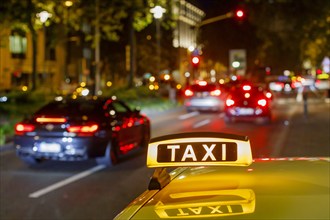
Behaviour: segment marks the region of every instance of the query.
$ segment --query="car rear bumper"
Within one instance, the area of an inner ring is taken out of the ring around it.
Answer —
[[[231,108],[226,108],[225,111],[226,116],[231,117],[233,117],[245,119],[263,117],[270,117],[271,113],[269,109],[267,108],[261,108],[259,107],[255,108],[237,107],[229,107]]]
[[[189,99],[185,100],[184,104],[187,109],[192,110],[203,110],[207,111],[208,110],[217,111],[222,110],[224,105],[223,101],[217,98],[198,98],[194,99]]]
[[[16,149],[17,154],[19,157],[30,156],[37,159],[44,159],[66,161],[74,161],[85,160],[96,157],[105,155],[104,154],[107,143],[103,140],[95,138],[45,138],[41,140],[36,140],[35,141],[33,137],[19,136],[14,137],[14,142]]]

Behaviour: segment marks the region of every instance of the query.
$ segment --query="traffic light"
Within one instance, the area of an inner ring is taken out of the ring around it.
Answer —
[[[243,19],[243,18],[245,14],[243,10],[241,9],[239,9],[235,11],[235,17],[239,19]]]
[[[200,62],[200,60],[199,56],[192,56],[191,61],[191,62],[194,67],[198,67],[198,66]]]

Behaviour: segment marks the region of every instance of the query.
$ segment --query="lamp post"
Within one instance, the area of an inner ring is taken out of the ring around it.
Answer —
[[[72,1],[68,0],[64,2],[64,6],[66,7],[66,14],[64,24],[65,24],[67,29],[68,29],[66,33],[65,50],[65,63],[64,72],[65,76],[64,77],[66,82],[70,82],[66,80],[68,80],[70,75],[68,65],[69,67],[71,53],[70,48],[70,28],[69,24],[70,18],[70,8],[72,7],[73,3]]]
[[[44,45],[44,59],[43,70],[43,74],[47,73],[46,72],[46,68],[47,52],[46,35],[46,26],[45,24],[49,17],[50,18],[52,16],[49,12],[45,11],[41,11],[41,12],[37,14],[37,17],[39,17],[41,24],[42,22],[43,29]]]
[[[160,33],[160,20],[165,12],[166,12],[166,9],[165,9],[160,6],[155,6],[155,7],[150,10],[150,11],[153,15],[156,21],[156,32],[157,50],[157,69],[158,75],[160,72],[160,63],[161,55],[160,38],[161,38]]]

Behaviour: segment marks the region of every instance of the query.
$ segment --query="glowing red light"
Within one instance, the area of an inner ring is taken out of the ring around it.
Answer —
[[[244,91],[250,91],[251,90],[251,86],[249,85],[244,85],[243,88]]]
[[[185,89],[185,95],[189,97],[189,96],[193,96],[193,92],[191,90],[187,89],[186,91]]]
[[[63,123],[67,121],[66,118],[63,118],[59,117],[61,118],[51,117],[38,117],[37,119],[36,117],[36,122],[43,123]]]
[[[90,125],[82,125],[74,126],[70,126],[67,128],[68,132],[75,133],[92,133],[97,131],[98,130],[98,126],[97,124],[94,124]]]
[[[213,96],[220,96],[221,95],[221,91],[218,89],[217,89],[213,91],[212,90],[210,94]]]
[[[236,13],[236,17],[241,18],[244,16],[244,12],[241,10],[237,10]]]
[[[16,124],[15,129],[15,130],[17,133],[26,132],[32,132],[35,128],[35,126],[33,125],[28,124],[24,124],[18,123],[20,124]]]
[[[234,105],[235,104],[234,100],[230,99],[227,99],[226,101],[226,105],[229,107]]]
[[[200,59],[199,58],[195,56],[195,57],[192,58],[192,63],[195,64],[195,65],[199,63]]]
[[[267,101],[265,99],[262,99],[258,100],[258,105],[263,106],[263,107],[267,105]]]

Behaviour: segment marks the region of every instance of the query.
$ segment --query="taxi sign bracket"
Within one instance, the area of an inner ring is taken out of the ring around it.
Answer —
[[[150,180],[148,188],[150,190],[159,190],[161,189],[165,186],[170,182],[171,178],[167,171],[166,172],[166,168],[156,168]]]

